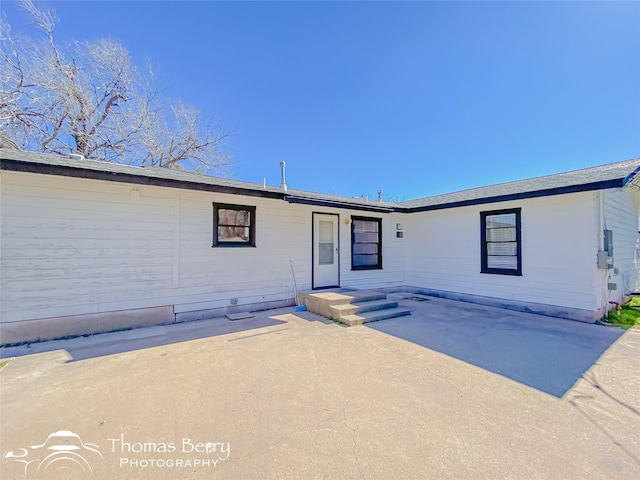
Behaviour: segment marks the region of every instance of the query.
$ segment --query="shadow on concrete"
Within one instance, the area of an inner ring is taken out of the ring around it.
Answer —
[[[593,370],[583,376],[585,383],[585,388],[568,397],[569,403],[580,412],[583,417],[609,439],[611,443],[619,448],[640,466],[640,458],[634,453],[635,449],[633,443],[629,444],[620,436],[620,432],[613,428],[610,423],[602,420],[603,413],[608,417],[615,411],[616,417],[627,412],[625,423],[630,427],[631,431],[640,431],[637,427],[640,411],[632,405],[611,394],[599,381]],[[598,392],[604,396],[604,404],[602,398],[598,399]],[[627,374],[626,370],[623,375]]]
[[[625,331],[620,329],[531,314],[431,297],[419,301],[403,299],[399,304],[412,310],[411,316],[365,324],[370,328],[392,335],[450,356],[555,396],[561,398]]]
[[[0,358],[18,357],[26,355],[41,353],[57,350],[66,350],[72,357],[71,362],[171,344],[210,337],[247,331],[284,324],[288,322],[270,318],[262,312],[253,317],[232,321],[225,317],[184,323],[165,325],[78,337],[68,339],[34,343],[12,347],[0,348]]]

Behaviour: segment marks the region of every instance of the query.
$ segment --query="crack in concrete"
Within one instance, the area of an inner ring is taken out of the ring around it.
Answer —
[[[357,464],[358,473],[360,474],[361,478],[366,478],[362,470],[360,460],[358,456],[358,447],[356,439],[357,434],[355,428],[348,424],[347,416],[345,411],[347,406],[346,405],[342,412],[344,421],[343,423],[345,427],[351,430],[352,434],[352,439],[351,437],[353,447],[352,452],[353,452],[353,456]]]

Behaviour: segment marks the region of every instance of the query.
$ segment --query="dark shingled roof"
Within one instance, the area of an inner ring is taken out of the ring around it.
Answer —
[[[482,187],[470,189],[403,202],[401,206],[411,211],[419,211],[435,209],[451,208],[464,205],[490,203],[501,201],[545,196],[582,191],[598,190],[604,188],[620,188],[630,181],[640,170],[640,159],[634,159],[605,165],[545,176]]]
[[[369,211],[388,212],[394,211],[398,204],[387,202],[381,202],[289,189],[285,192],[278,186],[265,186],[258,184],[205,175],[197,173],[158,167],[138,167],[109,162],[84,159],[78,159],[57,155],[30,152],[0,148],[0,169],[102,180],[128,183],[180,188],[281,199],[294,203],[308,203],[316,205],[340,207]]]
[[[61,156],[0,148],[0,169],[112,181],[227,193],[281,199],[289,202],[381,212],[414,212],[519,199],[609,188],[619,188],[631,181],[640,170],[640,159],[631,160],[546,176],[471,189],[404,202],[382,202],[288,189],[286,193],[279,187],[214,177],[196,173],[156,167],[139,167],[93,160],[82,160]]]
[[[68,170],[68,176],[74,176],[81,170],[93,172],[109,173],[115,175],[124,175],[130,177],[144,177],[230,187],[242,189],[254,189],[259,186],[252,183],[232,180],[173,169],[154,167],[141,167],[103,161],[85,159],[81,160],[64,156],[22,151],[0,149],[0,160],[13,160],[48,167],[61,167],[51,170],[60,173],[64,170]],[[274,187],[267,187],[267,191],[278,191],[281,189]],[[139,183],[132,180],[131,183]],[[76,174],[71,171],[77,170]]]

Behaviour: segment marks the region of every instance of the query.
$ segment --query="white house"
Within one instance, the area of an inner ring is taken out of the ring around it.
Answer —
[[[382,202],[332,196],[211,177],[167,169],[136,167],[11,150],[0,149],[0,343],[4,344],[136,326],[194,320],[239,311],[293,305],[294,297],[293,269],[300,291],[338,286],[422,293],[585,321],[596,321],[613,302],[639,290],[638,216],[640,209],[640,159],[399,203]]]

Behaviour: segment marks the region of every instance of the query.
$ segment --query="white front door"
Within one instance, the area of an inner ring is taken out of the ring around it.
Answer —
[[[339,216],[330,214],[321,214],[313,213],[313,288],[334,287],[339,287],[339,253],[338,236]]]

